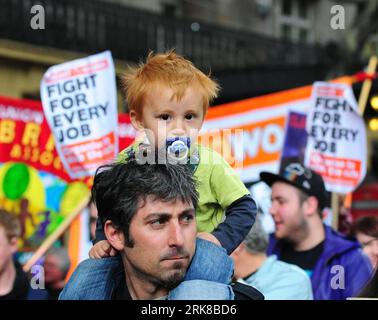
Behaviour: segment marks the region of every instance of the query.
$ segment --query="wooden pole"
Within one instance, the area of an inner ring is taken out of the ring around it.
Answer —
[[[363,83],[360,94],[358,103],[359,109],[360,116],[363,117],[367,102],[370,92],[372,84],[372,80],[370,79],[366,79]],[[369,76],[371,73],[371,75],[375,74],[376,69],[377,65],[378,59],[376,56],[372,56],[369,61],[368,67],[366,72]]]
[[[23,267],[24,272],[28,272],[35,263],[43,256],[59,237],[63,234],[73,221],[82,211],[88,204],[90,196],[89,197],[89,193],[78,205],[73,211],[59,226],[52,234],[45,239],[45,240],[29,260],[25,264]]]
[[[332,192],[331,200],[332,218],[332,225],[334,229],[334,230],[338,230],[339,211],[339,197],[337,193],[336,192]]]

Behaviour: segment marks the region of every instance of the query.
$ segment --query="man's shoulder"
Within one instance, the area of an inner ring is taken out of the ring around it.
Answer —
[[[234,282],[230,284],[232,285],[231,286],[235,296],[234,300],[265,300],[264,296],[260,291],[253,287],[239,282]]]
[[[88,259],[81,262],[75,270],[62,292],[60,296],[60,300],[77,300],[104,299],[108,298],[112,290],[112,286],[123,273],[122,262],[121,258],[117,256],[117,257],[98,259]]]

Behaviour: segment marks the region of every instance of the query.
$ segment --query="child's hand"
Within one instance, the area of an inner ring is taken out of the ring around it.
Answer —
[[[221,244],[215,236],[210,233],[206,232],[201,232],[197,234],[197,237],[201,238],[205,240],[207,240],[214,243],[219,246],[223,246]]]
[[[119,252],[113,248],[107,240],[103,240],[98,242],[91,248],[91,249],[89,253],[89,257],[93,259],[99,259],[107,257],[112,257],[114,256]]]

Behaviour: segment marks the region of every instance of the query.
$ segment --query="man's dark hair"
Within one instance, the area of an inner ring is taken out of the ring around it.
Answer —
[[[108,220],[111,220],[115,227],[123,231],[125,236],[126,245],[132,248],[133,242],[129,234],[129,226],[133,217],[139,208],[144,206],[147,197],[151,196],[153,200],[159,200],[168,202],[177,199],[187,203],[192,203],[196,210],[198,202],[198,195],[194,178],[189,166],[178,164],[139,164],[135,161],[130,161],[126,163],[116,163],[99,167],[96,172],[92,189],[92,199],[97,207],[99,220],[103,223]]]

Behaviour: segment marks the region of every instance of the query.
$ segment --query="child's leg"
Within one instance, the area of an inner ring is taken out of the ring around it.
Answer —
[[[196,250],[190,265],[185,276],[184,281],[191,280],[204,280],[227,284],[231,282],[234,266],[232,258],[228,256],[225,249],[208,241],[198,238],[196,240]]]

